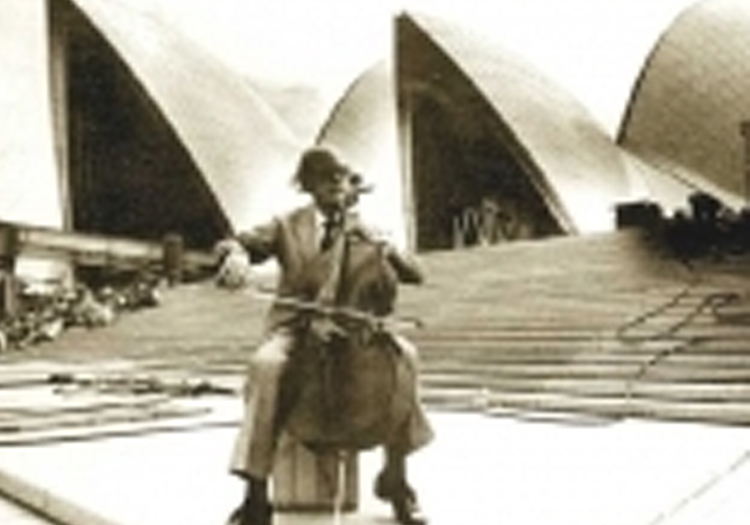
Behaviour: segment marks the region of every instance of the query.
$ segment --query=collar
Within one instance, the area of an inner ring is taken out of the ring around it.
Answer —
[[[324,224],[326,220],[326,216],[317,206],[313,206],[313,213],[314,221],[315,225],[318,230],[322,229]]]
[[[321,210],[317,206],[313,206],[314,214],[314,219],[316,227],[323,228],[325,223],[328,221],[328,216]],[[349,210],[345,210],[340,213],[339,218],[343,221],[345,217],[349,215]]]

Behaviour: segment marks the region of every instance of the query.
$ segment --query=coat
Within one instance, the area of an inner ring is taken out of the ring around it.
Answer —
[[[268,223],[239,234],[236,238],[249,254],[251,262],[260,263],[274,257],[280,266],[276,294],[283,298],[294,298],[306,301],[314,300],[330,274],[336,251],[320,252],[318,227],[316,207],[312,204],[293,210],[287,214],[276,217]],[[389,246],[386,251],[387,259],[399,281],[406,283],[422,283],[423,276],[416,262]],[[266,330],[272,330],[291,324],[299,315],[295,308],[275,302],[269,311],[266,321]],[[362,222],[356,213],[348,212],[346,221],[348,234],[368,238],[375,238],[373,234]]]

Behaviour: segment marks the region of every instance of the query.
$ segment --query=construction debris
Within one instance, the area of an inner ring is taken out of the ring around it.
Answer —
[[[71,287],[58,283],[41,283],[33,282],[21,283],[18,299],[19,306],[16,312],[0,317],[0,352],[11,350],[20,350],[32,345],[55,340],[69,327],[79,326],[91,329],[110,325],[124,312],[159,306],[161,302],[161,279],[149,273],[143,273],[136,276],[132,281],[119,286],[107,285],[94,289],[80,282]]]

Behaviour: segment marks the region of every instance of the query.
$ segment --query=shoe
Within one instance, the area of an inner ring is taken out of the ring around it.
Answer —
[[[398,480],[388,479],[385,473],[381,473],[376,479],[375,488],[375,495],[382,500],[387,501],[391,504],[393,511],[395,520],[402,525],[426,525],[428,522],[427,518],[419,507],[414,489],[404,480]]]
[[[273,508],[270,504],[251,501],[245,502],[232,512],[228,520],[227,525],[272,525]]]

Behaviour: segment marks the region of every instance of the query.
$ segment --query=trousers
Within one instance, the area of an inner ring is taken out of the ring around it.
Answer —
[[[248,367],[244,393],[244,413],[231,455],[230,464],[230,472],[245,479],[251,476],[260,479],[267,479],[272,472],[280,431],[275,423],[280,382],[292,350],[296,342],[295,338],[289,330],[279,329],[270,334],[254,353]],[[398,451],[405,455],[417,450],[431,441],[435,435],[419,400],[418,389],[416,389],[409,418],[397,440]],[[394,333],[393,337],[410,366],[416,371],[418,364],[418,353],[416,347],[404,337]]]

